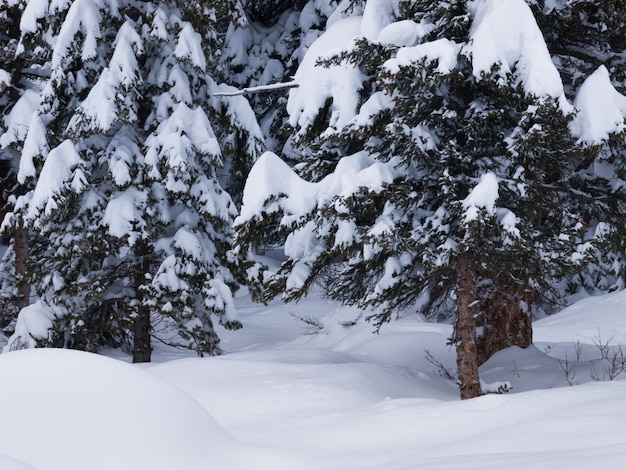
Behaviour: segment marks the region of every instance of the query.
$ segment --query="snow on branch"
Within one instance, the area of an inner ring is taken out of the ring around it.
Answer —
[[[254,94],[271,92],[279,90],[299,87],[299,83],[292,81],[293,82],[279,83],[259,86],[253,87],[249,87],[234,91],[230,92],[218,92],[213,94],[213,96],[218,97],[228,97],[239,96],[249,94]]]

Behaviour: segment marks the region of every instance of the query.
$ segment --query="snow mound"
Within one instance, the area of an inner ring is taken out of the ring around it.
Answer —
[[[33,467],[29,465],[24,462],[13,459],[6,456],[0,455],[0,468],[3,470],[38,470]]]
[[[535,342],[548,343],[570,343],[578,341],[584,344],[593,345],[599,341],[610,341],[614,345],[626,345],[626,322],[624,322],[624,307],[626,303],[626,290],[599,296],[588,297],[577,302],[558,313],[533,323],[533,334]]]
[[[610,133],[619,132],[624,129],[624,118],[626,114],[626,97],[618,92],[611,83],[608,70],[603,65],[587,78],[581,86],[574,101],[574,106],[578,112],[571,126],[572,133],[579,137],[580,141],[590,144],[596,144],[608,138]]]
[[[524,0],[510,0],[505,2],[498,0],[478,0],[469,4],[474,19],[470,33],[471,42],[466,51],[472,55],[473,74],[480,79],[482,72],[489,72],[494,64],[501,64],[501,74],[505,74],[514,69],[526,92],[538,96],[547,95],[564,101],[563,86],[559,73],[553,63],[542,34],[530,9]]]
[[[204,469],[209,461],[218,468],[239,468],[229,457],[236,449],[236,443],[195,400],[181,390],[136,367],[105,357],[77,351],[54,349],[36,349],[8,353],[0,356],[0,374],[3,378],[3,386],[0,390],[0,401],[6,405],[3,412],[3,424],[0,434],[0,454],[27,463],[40,470],[111,470],[135,469],[170,470],[175,468]],[[11,463],[8,467],[0,457],[0,467],[18,470],[30,467]]]
[[[331,118],[330,125],[340,129],[356,114],[359,97],[359,86],[354,86],[361,83],[362,79],[359,69],[351,64],[343,63],[337,66],[325,67],[317,65],[318,60],[331,57],[349,48],[354,38],[359,35],[361,28],[361,17],[342,19],[332,24],[311,46],[305,55],[294,77],[299,86],[291,90],[286,108],[290,116],[289,123],[293,126],[305,128],[311,125],[318,113],[328,99],[332,99]]]

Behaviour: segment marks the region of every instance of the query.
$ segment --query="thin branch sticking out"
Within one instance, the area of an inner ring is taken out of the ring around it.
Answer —
[[[277,91],[284,89],[296,88],[300,85],[296,82],[292,82],[280,83],[245,88],[231,92],[218,92],[213,94],[213,96],[218,97],[230,97],[251,94],[265,93]]]

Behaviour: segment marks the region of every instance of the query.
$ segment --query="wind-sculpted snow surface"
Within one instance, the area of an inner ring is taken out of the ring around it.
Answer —
[[[233,353],[218,358],[202,359],[190,358],[152,366],[148,370],[190,392],[234,437],[251,444],[293,454],[298,470],[340,469],[387,470],[532,468],[558,470],[597,468],[620,468],[626,457],[626,433],[622,424],[626,417],[625,380],[589,383],[591,366],[602,367],[593,339],[598,330],[603,336],[617,330],[612,344],[626,341],[620,313],[625,295],[619,293],[585,300],[536,324],[537,346],[525,350],[515,347],[502,351],[481,367],[481,376],[488,383],[511,382],[514,388],[506,395],[486,395],[475,400],[458,401],[455,382],[434,373],[436,367],[425,359],[426,350],[454,373],[454,353],[446,344],[452,325],[425,322],[419,316],[407,316],[384,326],[377,335],[362,317],[362,312],[355,308],[341,308],[313,296],[289,307],[275,301],[266,308],[251,304],[245,296],[237,299],[245,334],[224,332],[224,343]],[[577,365],[576,386],[569,386],[562,368],[567,350],[572,362],[574,343],[578,338],[583,345],[585,358]],[[319,326],[316,334],[303,334],[305,325],[293,316],[307,317]]]
[[[26,462],[16,460],[6,456],[0,456],[0,467],[4,470],[38,470],[33,467],[25,463]]]
[[[4,470],[159,470],[216,468],[226,470],[373,470],[543,468],[558,470],[597,468],[620,468],[626,458],[626,410],[624,373],[612,381],[593,382],[589,374],[593,366],[600,373],[604,364],[594,343],[600,335],[613,345],[626,344],[626,331],[623,326],[624,292],[584,299],[560,313],[535,323],[536,347],[504,349],[481,367],[481,377],[489,383],[510,382],[514,387],[507,395],[490,395],[467,401],[458,400],[456,383],[436,373],[437,367],[426,358],[426,351],[454,374],[454,352],[446,344],[453,328],[448,324],[430,323],[417,316],[406,316],[387,325],[376,335],[358,308],[338,308],[336,304],[312,295],[295,306],[273,301],[268,307],[251,303],[247,295],[235,299],[244,328],[241,332],[219,331],[228,354],[220,357],[171,359],[191,354],[157,346],[154,359],[164,362],[138,368],[106,357],[66,350],[27,350],[0,355],[0,372],[3,378],[0,399],[5,404],[0,432],[0,467]],[[575,362],[576,341],[583,346],[582,358],[570,387],[561,365]],[[118,350],[108,352],[126,360],[130,359]],[[298,317],[310,320],[308,328]]]
[[[5,379],[0,394],[2,402],[8,405],[3,412],[4,425],[0,434],[0,453],[28,462],[40,470],[101,469],[140,469],[203,468],[204,462],[215,459],[223,464],[229,448],[235,450],[235,442],[194,400],[178,389],[138,369],[115,360],[82,352],[46,349],[42,350],[28,350],[3,354],[0,358],[0,372]]]

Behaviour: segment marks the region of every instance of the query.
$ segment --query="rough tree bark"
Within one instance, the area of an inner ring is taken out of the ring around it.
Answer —
[[[456,347],[458,375],[461,399],[467,399],[477,397],[482,394],[478,371],[478,360],[476,338],[476,323],[473,304],[476,298],[477,273],[466,255],[459,260],[457,274],[458,278],[457,301],[457,318],[454,328],[454,338]]]
[[[150,309],[143,302],[143,297],[142,288],[146,282],[147,264],[146,257],[148,251],[144,248],[138,248],[138,255],[141,259],[139,265],[139,269],[135,277],[135,288],[138,304],[137,314],[134,320],[133,327],[134,338],[133,339],[133,363],[151,362],[151,332]]]
[[[17,278],[17,297],[15,303],[19,312],[23,308],[27,307],[30,303],[30,284],[27,277],[28,243],[29,243],[28,232],[23,226],[21,220],[13,235],[14,240],[15,262],[15,271]]]
[[[477,327],[483,332],[477,339],[478,366],[482,364],[498,351],[514,346],[525,348],[532,344],[532,318],[523,307],[524,303],[529,306],[531,301],[521,293],[511,293],[509,286],[500,286],[494,294],[483,305],[481,314],[477,316]]]

